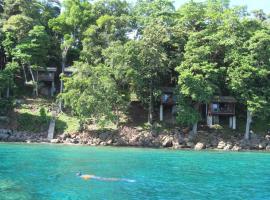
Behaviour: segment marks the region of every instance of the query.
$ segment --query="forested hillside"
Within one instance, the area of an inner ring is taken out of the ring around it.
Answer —
[[[211,0],[200,2],[189,1],[177,10],[171,0],[139,0],[133,4],[120,0],[98,0],[93,2],[85,0],[64,0],[60,3],[56,0],[0,0],[0,112],[12,108],[12,102],[15,98],[25,95],[31,95],[38,96],[38,81],[34,75],[39,68],[57,67],[56,88],[58,95],[56,100],[63,111],[79,118],[82,124],[93,122],[101,123],[110,121],[118,125],[123,115],[127,113],[131,102],[135,99],[148,111],[148,120],[151,125],[155,121],[153,114],[159,103],[162,92],[161,88],[173,87],[176,98],[176,115],[177,124],[185,126],[196,125],[201,119],[199,105],[209,103],[215,95],[232,96],[237,99],[239,106],[239,112],[246,114],[246,139],[249,138],[250,124],[254,118],[270,121],[270,17],[260,9],[249,13],[245,7],[230,7],[229,0]],[[74,73],[70,76],[64,75],[65,69],[72,69]]]

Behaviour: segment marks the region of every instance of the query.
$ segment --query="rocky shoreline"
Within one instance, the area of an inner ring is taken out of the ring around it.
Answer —
[[[160,133],[154,132],[150,132],[128,127],[124,127],[118,131],[89,132],[75,133],[70,134],[66,133],[58,136],[50,141],[47,138],[47,133],[41,133],[37,134],[8,130],[4,129],[0,129],[0,142],[15,142],[38,143],[43,143],[45,142],[57,144],[77,144],[93,146],[120,146],[141,147],[160,148],[183,149],[188,149],[201,150],[205,149],[214,150],[237,151],[248,150],[263,150],[270,151],[270,134],[264,137],[252,134],[250,140],[244,140],[239,136],[227,136],[223,133],[215,130],[199,131],[197,135],[186,134],[181,131],[176,129],[169,132]]]

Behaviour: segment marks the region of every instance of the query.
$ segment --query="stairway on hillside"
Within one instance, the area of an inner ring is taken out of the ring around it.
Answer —
[[[54,109],[52,112],[52,118],[49,125],[48,134],[47,138],[48,140],[52,140],[54,137],[55,125],[57,113]]]

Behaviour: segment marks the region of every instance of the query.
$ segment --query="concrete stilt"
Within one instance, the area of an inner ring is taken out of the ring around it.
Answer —
[[[207,118],[207,124],[210,128],[213,124],[213,117],[208,115]]]
[[[160,108],[160,121],[163,121],[163,105],[161,103]]]
[[[236,116],[233,116],[232,119],[233,123],[232,124],[232,129],[235,130],[236,128]]]
[[[233,128],[233,117],[231,115],[229,118],[229,128]]]

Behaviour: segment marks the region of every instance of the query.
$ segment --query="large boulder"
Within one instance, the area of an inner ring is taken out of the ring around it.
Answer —
[[[53,143],[59,143],[60,141],[58,138],[56,139],[51,139],[50,142]]]
[[[164,136],[162,142],[162,146],[165,147],[172,147],[173,145],[173,137],[169,136]]]
[[[7,133],[0,133],[0,141],[3,140],[4,141],[8,139],[9,138],[9,134]]]
[[[265,138],[267,141],[270,141],[270,135],[266,135]]]
[[[193,142],[189,141],[187,142],[186,143],[186,147],[190,148],[194,148],[195,144]]]
[[[249,140],[246,140],[244,139],[240,141],[240,147],[243,149],[249,149],[250,148],[250,144]]]
[[[103,133],[99,134],[99,138],[103,141],[106,141],[107,139],[111,134],[108,132],[101,132]]]
[[[226,142],[222,141],[221,140],[218,144],[217,148],[220,149],[224,149],[226,145]]]
[[[240,151],[241,149],[241,147],[237,145],[235,145],[230,149],[233,151]]]
[[[250,141],[250,147],[253,149],[259,149],[260,140],[256,138],[252,138],[254,139],[250,139],[249,143]]]
[[[267,144],[267,142],[265,141],[261,141],[258,146],[259,149],[262,150],[266,148]]]
[[[116,146],[127,146],[128,142],[121,137],[118,137],[114,139],[114,141],[113,145]]]
[[[201,142],[199,142],[195,145],[194,150],[201,150],[205,148],[205,144]]]
[[[70,138],[66,138],[64,141],[65,144],[73,144],[74,143],[74,139]]]
[[[226,150],[228,150],[232,149],[233,146],[229,141],[223,149]]]
[[[69,133],[64,133],[58,136],[59,140],[63,140],[61,141],[65,140],[70,137]]]
[[[210,143],[212,147],[217,148],[219,142],[217,138],[215,137],[213,137],[210,141]]]
[[[110,139],[106,141],[106,145],[112,145],[113,141],[114,140]]]

